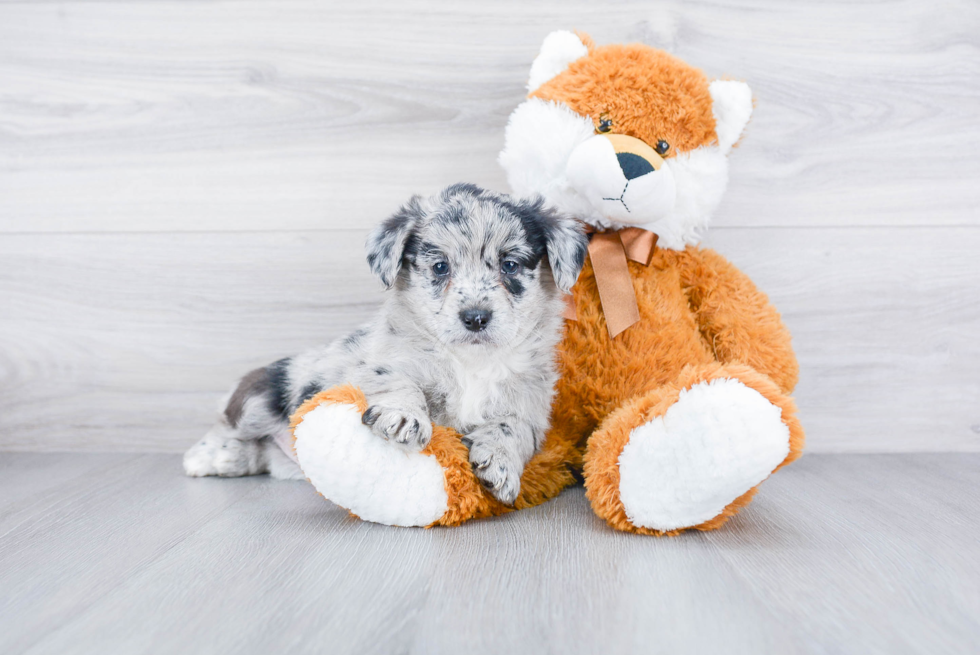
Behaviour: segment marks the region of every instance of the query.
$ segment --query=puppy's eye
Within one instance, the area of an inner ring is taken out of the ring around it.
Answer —
[[[443,261],[440,261],[435,263],[432,267],[432,271],[436,276],[441,277],[448,275],[449,271],[449,264]]]
[[[663,140],[659,140],[656,145],[655,149],[658,154],[662,156],[666,154],[669,150],[670,146],[667,142]]]
[[[602,113],[599,117],[599,121],[597,125],[596,130],[601,133],[607,133],[612,130],[613,122],[611,118],[606,113]]]
[[[511,260],[504,260],[501,265],[501,271],[506,275],[514,275],[520,272],[521,266],[517,261]]]

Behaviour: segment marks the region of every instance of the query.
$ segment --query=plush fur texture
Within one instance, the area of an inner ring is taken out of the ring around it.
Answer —
[[[562,33],[549,37],[532,69],[530,98],[512,114],[500,160],[516,193],[541,193],[548,201],[596,228],[616,229],[629,221],[608,209],[602,194],[583,188],[580,179],[607,180],[612,188],[628,173],[618,151],[584,159],[596,167],[595,174],[569,175],[568,166],[576,151],[609,131],[634,138],[663,153],[663,166],[643,175],[657,176],[667,170],[675,184],[673,207],[647,226],[659,235],[660,243],[648,265],[627,262],[641,320],[612,340],[608,334],[591,263],[587,261],[571,292],[578,320],[568,322],[558,353],[558,379],[550,432],[522,472],[519,494],[512,506],[502,504],[480,486],[468,462],[465,442],[452,430],[436,427],[426,450],[442,467],[447,510],[433,524],[448,525],[540,504],[581,476],[594,511],[615,529],[653,535],[716,529],[750,502],[762,480],[801,455],[805,439],[791,396],[799,372],[789,334],[777,311],[747,277],[719,254],[696,245],[727,184],[727,155],[740,137],[752,111],[751,93],[742,82],[709,82],[702,72],[667,54],[642,45],[596,47],[587,36]],[[651,178],[645,188],[656,190],[658,183]]]
[[[588,54],[589,49],[576,34],[566,31],[557,31],[548,35],[543,42],[539,56],[535,60],[530,71],[527,86],[528,92],[533,92],[546,82],[565,70],[570,63]]]
[[[512,506],[500,502],[475,478],[463,436],[451,428],[434,425],[431,441],[420,453],[409,453],[395,444],[375,438],[353,419],[368,408],[364,394],[353,385],[342,385],[319,393],[303,403],[291,418],[294,448],[307,478],[323,496],[363,519],[398,526],[455,526],[472,519],[490,517],[541,504],[575,481],[568,462],[576,456],[567,442],[550,437],[524,470],[518,497]],[[435,470],[427,460],[433,459],[439,464]],[[431,473],[438,470],[438,480]]]
[[[721,378],[699,383],[682,391],[663,415],[654,417],[632,431],[619,456],[620,481],[619,492],[625,513],[632,525],[658,530],[670,530],[699,524],[717,516],[731,501],[763,481],[785,459],[789,449],[789,429],[781,418],[781,409],[736,378]]]
[[[672,147],[665,156],[669,157],[678,152],[689,152],[717,141],[712,99],[707,78],[701,71],[663,51],[639,44],[595,46],[584,56],[568,64],[567,68],[531,93],[530,97],[563,104],[579,115],[589,117],[596,126],[603,115],[610,119],[615,133],[630,135],[653,144],[663,139]]]
[[[493,516],[543,503],[582,476],[594,511],[616,529],[654,535],[673,535],[688,528],[714,530],[750,502],[759,482],[769,475],[751,471],[761,477],[743,492],[736,484],[734,494],[715,516],[695,524],[656,528],[632,523],[621,499],[620,457],[632,434],[664,416],[686,390],[718,380],[744,385],[773,406],[762,429],[786,435],[784,444],[769,438],[764,452],[753,452],[750,459],[765,458],[775,451],[784,453],[772,471],[793,461],[801,455],[805,438],[790,394],[797,381],[798,367],[790,345],[790,335],[764,294],[741,272],[715,252],[690,247],[681,252],[657,249],[648,267],[630,261],[642,321],[611,341],[606,328],[590,263],[586,263],[572,292],[579,320],[567,323],[565,338],[560,347],[558,392],[552,411],[552,426],[542,447],[525,468],[514,506],[503,505],[481,487],[471,471],[465,447],[455,431],[436,427],[426,452],[434,455],[444,469],[448,511],[434,523],[453,526],[470,519]],[[701,458],[719,457],[712,442],[733,433],[754,435],[752,427],[741,425],[739,431],[712,433],[702,440]],[[785,431],[772,429],[771,419],[777,412]],[[751,443],[732,444],[732,453],[751,448]],[[713,490],[702,484],[700,490],[717,503]],[[760,409],[754,397],[748,409]],[[713,471],[698,471],[699,478]]]
[[[676,406],[685,392],[705,384],[734,381],[756,392],[778,409],[779,419],[788,431],[788,453],[770,470],[774,471],[798,458],[804,445],[804,435],[796,415],[795,404],[770,379],[745,366],[712,364],[714,365],[685,367],[674,381],[633,399],[606,417],[601,426],[589,440],[585,466],[588,496],[596,513],[617,529],[655,535],[674,535],[690,527],[700,530],[716,529],[751,501],[758,487],[757,483],[741,493],[730,491],[730,499],[714,517],[687,525],[653,527],[636,524],[631,520],[622,500],[621,459],[634,434],[652,426],[660,426],[666,413]],[[731,479],[726,479],[716,486],[703,481],[697,491],[702,496],[721,491]],[[778,448],[768,449],[758,454],[767,455],[774,451],[783,451],[782,444],[777,443]],[[724,437],[733,432],[727,428],[715,432],[715,436]],[[717,471],[712,465],[700,475],[711,475]],[[726,462],[723,470],[729,471],[738,462]],[[663,502],[673,492],[662,495],[657,504],[669,505]],[[702,454],[710,456],[726,454],[712,450]],[[669,509],[675,512],[686,503],[682,502]],[[679,467],[674,467],[672,474],[680,473]],[[757,453],[750,451],[753,459]],[[763,479],[769,474],[761,474]]]
[[[620,501],[619,457],[632,432],[664,414],[679,399],[681,391],[703,382],[718,379],[735,380],[761,394],[778,409],[788,431],[785,457],[778,464],[788,463],[800,456],[804,440],[789,393],[796,384],[798,369],[788,333],[775,309],[743,273],[712,251],[690,247],[681,252],[657,249],[649,266],[629,262],[642,320],[613,340],[608,337],[591,266],[587,263],[573,292],[579,320],[569,323],[561,350],[559,390],[553,410],[553,427],[548,439],[564,439],[577,450],[585,450],[583,467],[587,491],[595,511],[616,528],[651,534],[673,533],[630,523]],[[713,519],[684,527],[717,527],[752,497],[738,494]]]
[[[367,408],[367,401],[359,391],[354,395],[349,387],[341,387],[335,390],[317,395],[315,404],[305,403],[293,423],[294,445],[299,464],[307,478],[321,494],[365,520],[393,525],[410,526],[426,526],[439,519],[447,510],[448,500],[443,481],[443,470],[436,458],[419,452],[412,452],[379,438],[360,419]]]
[[[751,92],[745,83],[727,80],[709,83],[703,72],[664,52],[638,44],[595,47],[586,36],[562,33],[562,44],[573,38],[582,38],[580,49],[565,47],[563,53],[586,52],[539,85],[509,119],[500,159],[514,194],[541,194],[558,208],[598,228],[617,229],[626,226],[641,226],[658,234],[660,248],[679,249],[699,243],[729,180],[727,157],[753,112]],[[654,148],[663,148],[663,168],[629,180],[600,132],[600,127],[613,134],[634,138]],[[550,35],[538,58],[553,63],[558,54],[548,47]]]

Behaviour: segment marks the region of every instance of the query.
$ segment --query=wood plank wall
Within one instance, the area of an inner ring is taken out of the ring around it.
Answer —
[[[409,195],[463,179],[505,191],[507,182],[495,163],[508,113],[522,100],[527,71],[543,37],[554,28],[583,29],[601,43],[637,40],[668,49],[714,75],[744,79],[753,87],[758,107],[743,143],[732,155],[732,183],[706,241],[749,273],[780,308],[793,333],[803,372],[797,396],[812,451],[980,451],[980,5],[970,0],[789,3],[778,0],[691,2],[324,2],[317,0],[194,2],[159,0],[104,2],[0,2],[0,450],[181,450],[208,427],[219,396],[248,369],[334,337],[370,316],[381,295],[362,258],[364,235]]]

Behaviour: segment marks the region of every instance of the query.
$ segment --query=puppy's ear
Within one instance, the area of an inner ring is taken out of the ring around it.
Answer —
[[[393,215],[375,228],[369,236],[366,245],[368,263],[373,273],[378,276],[386,288],[391,288],[397,277],[418,223],[425,215],[421,196],[414,196]]]
[[[582,223],[569,217],[546,205],[544,199],[540,196],[535,199],[516,201],[513,207],[516,213],[521,217],[530,238],[534,240],[543,238],[548,260],[557,286],[564,293],[569,293],[576,281],[583,265],[589,242]]]
[[[551,214],[552,219],[549,232],[547,236],[547,249],[549,262],[557,285],[563,293],[569,293],[576,282],[583,266],[589,242],[582,223],[576,220],[551,210],[544,210]]]

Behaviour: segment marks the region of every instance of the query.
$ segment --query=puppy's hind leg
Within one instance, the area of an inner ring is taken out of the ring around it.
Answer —
[[[194,444],[184,455],[183,464],[186,475],[194,477],[212,476],[235,477],[265,473],[269,471],[270,450],[277,447],[270,439],[264,438],[288,426],[285,419],[270,403],[268,393],[275,391],[270,386],[268,369],[257,369],[244,377],[230,398],[219,420],[198,443]]]
[[[236,477],[264,473],[268,471],[267,455],[262,441],[253,439],[241,439],[239,431],[219,420],[203,438],[186,452],[183,459],[184,472],[191,477],[215,476]]]

